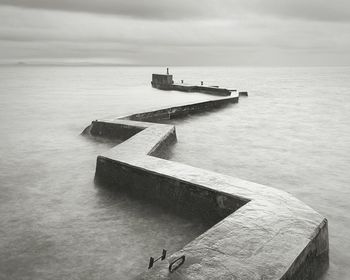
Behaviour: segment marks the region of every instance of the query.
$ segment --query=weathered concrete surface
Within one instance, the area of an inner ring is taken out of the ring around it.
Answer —
[[[113,119],[95,121],[84,131],[94,136],[116,137],[116,130],[122,139],[135,135],[97,158],[96,180],[124,189],[134,195],[152,199],[158,203],[173,207],[180,212],[201,217],[210,221],[213,226],[206,232],[153,268],[139,276],[138,279],[260,279],[317,279],[328,266],[328,235],[327,220],[311,208],[287,193],[273,188],[190,166],[165,160],[160,158],[168,146],[176,140],[175,126],[169,125],[141,122],[144,117],[146,120],[165,117],[164,111],[172,112],[172,108],[153,111],[155,118],[151,117],[152,113],[144,113]],[[168,271],[168,264],[181,255],[186,255],[186,262],[172,274]],[[209,109],[207,104],[186,104],[182,109],[192,108],[192,111]],[[216,101],[221,105],[225,102],[237,102],[238,96],[210,101],[215,108]],[[181,107],[176,106],[178,114],[172,116],[181,116]],[[133,121],[129,119],[136,119],[140,121]]]
[[[173,82],[173,76],[168,74],[152,74],[152,81],[151,83],[152,87],[160,89],[167,90],[172,86]]]

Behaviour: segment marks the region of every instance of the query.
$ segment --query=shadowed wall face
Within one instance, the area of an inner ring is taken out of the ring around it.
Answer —
[[[171,75],[153,74],[152,75],[152,81],[151,83],[153,87],[161,89],[170,89],[170,88],[173,83],[173,76]]]
[[[176,179],[145,172],[134,167],[111,161],[105,158],[99,157],[97,160],[95,178],[98,182],[107,186],[112,189],[120,189],[130,194],[135,197],[145,199],[163,207],[165,207],[176,213],[181,217],[194,218],[199,219],[210,227],[234,212],[246,203],[247,201],[236,198],[218,194],[219,193],[209,190],[205,190],[199,186],[189,184],[188,182],[182,182]]]

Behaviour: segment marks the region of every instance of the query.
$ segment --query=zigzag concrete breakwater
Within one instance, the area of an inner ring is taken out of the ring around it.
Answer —
[[[154,123],[158,120],[174,118],[238,102],[240,96],[236,95],[203,102],[195,103],[121,117],[93,121],[91,125],[84,130],[84,134],[109,138],[117,138],[125,141],[98,157],[95,177],[98,181],[173,208],[186,214],[199,216],[211,222],[212,227],[183,248],[141,275],[136,279],[288,279],[316,279],[328,268],[328,233],[327,220],[302,202],[285,192],[269,187],[232,177],[166,160],[162,158],[171,144],[176,141],[176,131],[173,125]],[[168,269],[169,263],[183,255],[186,257],[185,263],[172,273]]]

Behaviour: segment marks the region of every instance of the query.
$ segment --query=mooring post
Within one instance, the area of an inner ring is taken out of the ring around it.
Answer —
[[[149,269],[153,267],[154,263],[158,261],[159,260],[164,260],[166,257],[167,252],[164,248],[162,251],[162,255],[156,259],[155,259],[152,257],[150,257],[148,268]]]
[[[169,68],[167,68],[167,75],[169,75]]]
[[[203,81],[201,81],[201,85],[203,85]]]

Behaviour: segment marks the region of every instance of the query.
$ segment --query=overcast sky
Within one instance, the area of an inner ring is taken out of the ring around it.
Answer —
[[[350,0],[203,0],[25,0],[0,0],[0,62],[83,62],[114,63],[144,65],[208,65],[287,66],[350,65]]]

